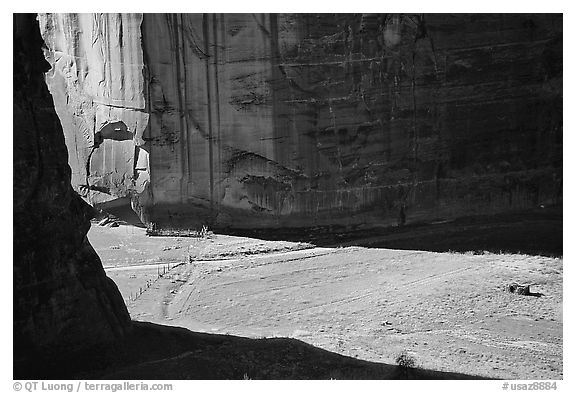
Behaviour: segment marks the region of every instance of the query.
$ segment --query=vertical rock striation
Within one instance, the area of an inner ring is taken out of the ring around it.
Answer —
[[[56,110],[62,122],[67,145],[71,147],[69,161],[72,171],[72,183],[75,189],[92,204],[109,204],[116,200],[126,200],[134,195],[143,194],[149,179],[147,153],[139,147],[143,145],[142,135],[147,125],[148,115],[145,109],[142,48],[140,37],[141,14],[40,14],[41,31],[47,47],[45,54],[52,67],[47,76],[47,83],[54,98]]]
[[[35,14],[14,14],[14,98],[13,103],[14,125],[14,194],[14,258],[13,262],[14,296],[13,300],[14,352],[16,361],[27,361],[30,353],[58,353],[87,347],[122,337],[130,326],[130,318],[117,287],[105,274],[99,258],[86,238],[92,209],[73,190],[70,184],[70,169],[67,163],[67,153],[61,125],[55,111],[52,98],[46,86],[43,74],[51,68],[42,54],[43,44]]]
[[[78,51],[77,33],[99,37],[118,53],[130,52],[131,64],[143,64],[143,82],[126,86],[124,94],[139,98],[142,120],[127,127],[146,160],[129,171],[116,161],[107,164],[112,172],[127,174],[109,194],[116,197],[130,194],[143,221],[167,227],[187,227],[207,223],[216,227],[266,227],[344,224],[394,225],[398,223],[507,211],[562,201],[562,16],[549,14],[400,15],[392,14],[148,14],[139,16],[116,15],[72,17],[68,15],[48,15],[44,19],[61,22],[45,24],[44,34],[52,54],[66,46],[79,57],[70,57],[69,70],[83,69],[85,74],[112,67],[91,50]],[[74,88],[53,82],[67,73],[64,67],[55,67],[55,79],[48,81],[55,96],[72,96],[71,89],[82,94],[94,86],[73,75]],[[121,38],[93,20],[123,20]],[[124,62],[108,73],[120,78],[128,64]],[[145,185],[134,191],[134,179],[145,178]],[[67,115],[75,110],[69,102],[60,106]]]

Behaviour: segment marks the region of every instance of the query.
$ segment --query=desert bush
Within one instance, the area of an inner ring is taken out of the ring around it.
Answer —
[[[416,364],[415,358],[406,351],[404,350],[397,355],[395,359],[396,364],[400,367],[405,368],[414,368]]]

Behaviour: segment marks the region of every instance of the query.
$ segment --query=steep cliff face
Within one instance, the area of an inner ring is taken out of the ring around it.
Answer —
[[[149,179],[148,172],[147,154],[139,147],[143,145],[142,134],[148,123],[148,115],[145,109],[142,46],[140,40],[141,14],[40,14],[41,31],[47,47],[45,54],[52,67],[47,77],[47,83],[54,98],[56,110],[62,122],[67,144],[70,148],[69,163],[72,169],[72,184],[77,191],[93,204],[100,204],[143,192]]]
[[[120,294],[114,283],[106,277],[99,258],[85,237],[90,225],[91,208],[70,187],[70,169],[67,163],[67,153],[61,125],[54,109],[53,101],[44,81],[44,75],[50,68],[42,53],[43,44],[35,14],[14,14],[14,98],[13,103],[14,125],[14,203],[14,257],[13,261],[14,283],[13,316],[15,361],[27,361],[28,351],[60,353],[93,345],[121,337],[130,328],[130,319]]]
[[[251,227],[298,226],[365,223],[379,225],[495,212],[559,202],[562,188],[562,15],[504,15],[270,14],[262,15],[240,14],[144,14],[139,28],[144,68],[144,90],[130,94],[144,98],[148,120],[142,134],[129,124],[135,143],[148,159],[149,184],[130,195],[143,220],[163,226],[193,226],[207,222],[214,226]],[[62,30],[85,31],[80,22],[61,16],[46,17],[64,20]],[[119,51],[138,45],[125,43],[128,36],[139,42],[138,32],[124,33]],[[119,39],[91,25],[98,35],[104,35],[114,48]],[[87,73],[100,60],[87,56]],[[140,175],[135,168],[130,176],[137,179]],[[118,186],[129,190],[128,180]]]

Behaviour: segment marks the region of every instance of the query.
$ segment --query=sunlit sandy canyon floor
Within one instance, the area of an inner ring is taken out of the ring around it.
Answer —
[[[144,228],[123,225],[115,228],[93,225],[88,238],[100,256],[107,273],[118,285],[133,319],[183,327],[194,331],[254,337],[292,337],[333,352],[365,360],[393,364],[400,353],[405,352],[422,368],[506,379],[562,379],[562,300],[563,260],[559,258],[516,254],[472,253],[444,253],[351,246],[347,247],[316,247],[310,244],[216,235],[206,239],[146,236]],[[505,287],[512,282],[532,284],[531,290],[543,296],[524,296],[508,293]]]

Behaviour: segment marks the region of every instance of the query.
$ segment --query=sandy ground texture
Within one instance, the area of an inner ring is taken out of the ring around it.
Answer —
[[[198,332],[235,335],[253,338],[290,337],[335,353],[373,362],[395,364],[400,353],[414,361],[416,366],[425,369],[504,379],[562,379],[562,284],[563,270],[561,258],[515,254],[435,252],[361,247],[314,247],[307,243],[272,241],[221,235],[214,235],[206,239],[159,237],[146,237],[144,229],[127,226],[110,228],[93,225],[88,237],[101,257],[107,273],[117,284],[125,299],[133,320],[183,327]],[[506,292],[507,285],[514,282],[530,285],[536,296],[524,296]]]

